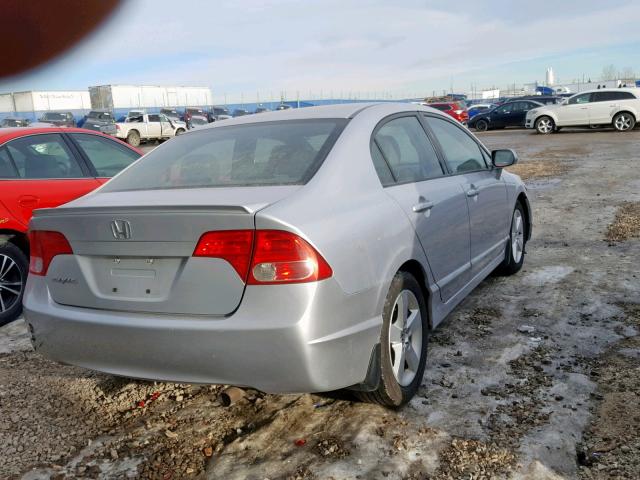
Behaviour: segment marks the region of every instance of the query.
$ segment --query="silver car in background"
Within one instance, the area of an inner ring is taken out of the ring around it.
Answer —
[[[512,150],[489,151],[460,124],[436,110],[417,105],[384,103],[340,105],[287,110],[233,119],[179,136],[150,152],[98,190],[60,208],[37,210],[30,225],[31,265],[25,299],[25,315],[36,350],[56,360],[122,376],[181,382],[230,384],[254,387],[269,392],[316,392],[350,387],[363,399],[389,406],[401,406],[415,394],[424,373],[428,333],[494,269],[509,275],[521,269],[533,219],[522,180],[502,169],[518,161]]]

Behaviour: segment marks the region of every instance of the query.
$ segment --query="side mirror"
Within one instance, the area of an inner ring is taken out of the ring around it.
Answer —
[[[518,160],[518,156],[513,150],[509,149],[502,149],[498,150],[492,150],[492,163],[494,167],[498,168],[502,168],[510,166],[516,164]]]

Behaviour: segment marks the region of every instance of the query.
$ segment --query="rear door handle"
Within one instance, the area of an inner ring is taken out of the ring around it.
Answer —
[[[478,195],[480,190],[475,187],[473,185],[468,191],[467,189],[466,195],[469,197],[474,197]]]
[[[434,206],[434,203],[430,201],[424,201],[426,202],[421,202],[417,204],[415,204],[412,208],[413,212],[417,213],[429,210]]]

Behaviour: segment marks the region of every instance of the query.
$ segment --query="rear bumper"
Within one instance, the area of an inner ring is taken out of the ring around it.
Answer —
[[[266,286],[247,286],[241,306],[229,317],[184,316],[120,312],[64,306],[51,300],[44,278],[31,275],[28,280],[24,304],[25,317],[31,330],[34,347],[38,352],[58,361],[126,377],[188,383],[230,384],[253,387],[268,392],[279,393],[328,391],[357,384],[365,379],[372,350],[379,337],[381,316],[372,315],[370,311],[377,303],[373,290],[346,296],[333,278],[313,284]]]

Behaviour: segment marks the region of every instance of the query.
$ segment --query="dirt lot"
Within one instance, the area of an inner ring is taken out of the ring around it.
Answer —
[[[514,168],[528,181],[535,214],[535,228],[523,271],[511,278],[489,277],[432,335],[430,355],[420,395],[399,412],[356,402],[344,394],[275,396],[254,392],[228,409],[217,403],[219,387],[158,384],[130,381],[53,363],[32,352],[21,320],[0,330],[0,478],[84,478],[335,479],[477,479],[500,478],[527,479],[640,479],[640,218],[640,131],[622,134],[607,131],[565,132],[545,137],[522,131],[486,132],[481,139],[491,148],[512,147],[520,154],[521,164]]]

